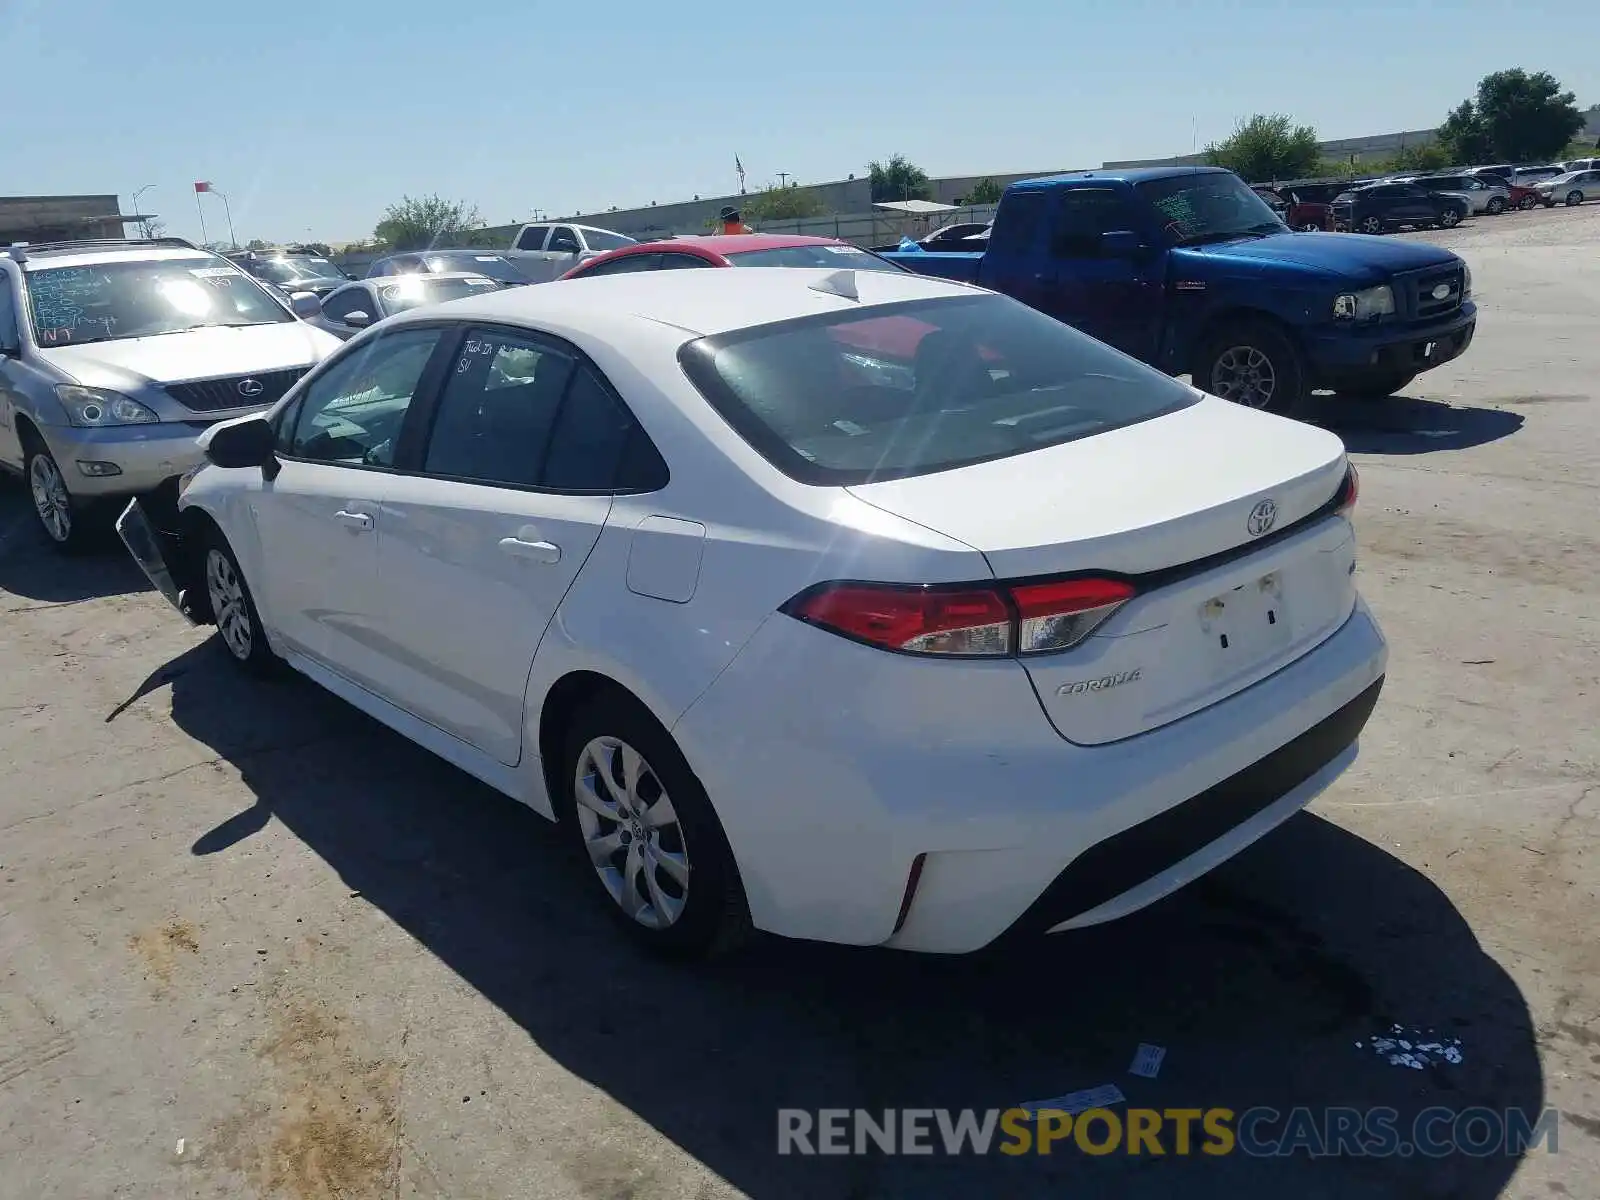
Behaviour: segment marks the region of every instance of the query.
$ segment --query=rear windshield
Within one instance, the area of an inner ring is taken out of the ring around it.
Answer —
[[[858,247],[842,244],[811,244],[730,252],[726,254],[733,266],[748,267],[799,267],[864,270],[899,271],[903,269]]]
[[[380,287],[380,295],[387,313],[396,313],[427,304],[441,303],[471,295],[481,295],[498,290],[500,284],[489,278],[462,278],[444,279],[413,275]]]
[[[453,253],[449,254],[433,254],[425,257],[430,271],[445,272],[469,272],[486,276],[504,283],[523,283],[525,279],[512,263],[502,256],[494,254]]]
[[[713,407],[768,461],[794,479],[810,484],[839,486],[920,475],[1019,454],[1106,432],[1195,404],[1197,395],[1177,381],[1009,298],[988,294],[899,304],[802,318],[692,341],[679,352],[684,370]]]

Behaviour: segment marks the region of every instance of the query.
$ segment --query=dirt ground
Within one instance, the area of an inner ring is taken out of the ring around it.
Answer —
[[[1362,471],[1360,581],[1392,640],[1392,671],[1355,768],[1316,805],[1205,881],[1129,921],[967,961],[768,942],[734,963],[687,971],[644,960],[617,939],[549,826],[302,681],[260,685],[238,679],[203,633],[181,625],[119,554],[62,562],[42,547],[17,486],[0,487],[0,1196],[21,1198],[355,1197],[796,1197],[1117,1195],[1520,1198],[1600,1195],[1600,941],[1595,931],[1600,760],[1600,208],[1484,218],[1432,240],[1457,248],[1473,267],[1483,314],[1472,350],[1386,404],[1329,406]],[[778,1107],[999,1107],[1110,1082],[1138,1106],[1375,1106],[1561,1110],[1557,1153],[1434,1160],[1293,1157],[801,1158],[775,1154]],[[1370,1043],[1397,1023],[1460,1039],[1462,1062],[1415,1071],[1383,1062]],[[1138,1042],[1168,1048],[1158,1080],[1127,1074]]]

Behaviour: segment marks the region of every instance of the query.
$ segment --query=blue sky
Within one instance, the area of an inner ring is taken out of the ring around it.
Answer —
[[[837,179],[899,151],[934,175],[1043,170],[1179,152],[1226,135],[1237,119],[1256,111],[1287,111],[1328,138],[1434,126],[1489,71],[1515,66],[1551,71],[1587,105],[1600,102],[1600,10],[1586,0],[1428,3],[1404,0],[1159,3],[1148,0],[887,0],[738,5],[724,18],[717,9],[626,0],[554,6],[498,0],[265,0],[160,0],[151,6],[99,0],[0,0],[6,104],[0,108],[8,194],[119,192],[126,207],[135,188],[175,235],[199,236],[193,181],[210,180],[229,194],[238,238],[347,240],[368,235],[387,203],[409,192],[467,199],[491,222],[733,191],[736,153],[755,188],[784,172],[804,182]],[[227,232],[221,201],[205,200],[211,237]]]

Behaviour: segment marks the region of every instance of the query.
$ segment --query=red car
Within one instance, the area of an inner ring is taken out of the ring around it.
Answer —
[[[878,256],[837,239],[810,236],[756,233],[752,234],[679,237],[630,245],[597,256],[576,265],[559,278],[568,279],[628,272],[669,269],[746,266],[785,267],[826,267],[872,270],[900,271],[899,267]]]
[[[1311,231],[1331,230],[1333,226],[1330,203],[1322,200],[1310,200],[1292,188],[1276,189],[1257,184],[1253,189],[1292,230]]]

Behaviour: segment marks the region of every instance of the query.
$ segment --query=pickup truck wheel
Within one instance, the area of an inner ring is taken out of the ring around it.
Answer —
[[[1374,235],[1383,233],[1384,225],[1382,218],[1376,215],[1370,215],[1360,221],[1358,228],[1361,232]]]
[[[1501,198],[1497,196],[1490,198],[1485,209],[1488,215],[1498,215],[1504,212],[1506,206],[1505,201]]]
[[[1454,208],[1448,208],[1439,213],[1438,222],[1441,228],[1447,229],[1452,228],[1459,224],[1461,219],[1460,213]]]
[[[1194,374],[1197,385],[1221,399],[1281,415],[1295,415],[1303,405],[1307,394],[1300,352],[1287,335],[1267,322],[1249,322],[1223,328],[1210,339],[1201,357],[1202,367]]]

